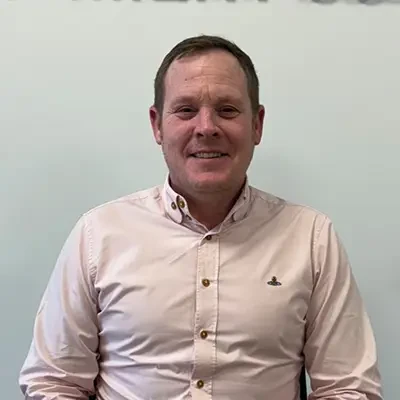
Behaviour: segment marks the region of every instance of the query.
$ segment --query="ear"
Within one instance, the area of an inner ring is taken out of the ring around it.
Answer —
[[[265,110],[264,106],[260,105],[258,111],[254,116],[253,123],[254,141],[255,145],[256,145],[260,144],[262,137],[263,129],[265,114]]]
[[[159,112],[154,105],[150,107],[149,111],[149,115],[152,128],[154,137],[156,141],[159,146],[162,142],[161,123],[161,116]]]

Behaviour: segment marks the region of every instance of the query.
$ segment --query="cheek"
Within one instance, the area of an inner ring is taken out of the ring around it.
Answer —
[[[163,143],[164,151],[172,157],[182,156],[183,155],[188,142],[187,136],[177,131],[173,132],[167,132],[169,133],[164,132]]]
[[[243,127],[237,128],[236,129],[232,128],[226,131],[230,133],[228,133],[228,139],[236,152],[239,153],[247,152],[254,146],[255,138],[254,133],[251,127],[244,129]]]
[[[190,132],[190,128],[187,123],[182,122],[178,123],[180,124],[171,122],[165,126],[164,133],[164,141],[169,144],[170,147],[174,146],[178,152],[183,150],[189,142],[191,137]]]

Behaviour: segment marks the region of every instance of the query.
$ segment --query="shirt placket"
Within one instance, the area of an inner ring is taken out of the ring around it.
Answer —
[[[202,241],[198,249],[196,300],[194,335],[194,362],[191,380],[191,391],[193,400],[199,400],[212,399],[212,382],[216,361],[216,334],[218,315],[218,284],[219,262],[219,240],[217,236],[207,235]]]

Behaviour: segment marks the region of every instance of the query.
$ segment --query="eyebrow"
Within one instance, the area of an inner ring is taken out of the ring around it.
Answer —
[[[181,95],[172,100],[171,105],[171,107],[178,106],[176,105],[183,104],[196,102],[198,101],[198,97],[197,96],[185,95]],[[218,104],[223,103],[232,103],[238,105],[243,106],[243,101],[238,96],[232,95],[226,95],[218,96],[217,94],[217,102]]]

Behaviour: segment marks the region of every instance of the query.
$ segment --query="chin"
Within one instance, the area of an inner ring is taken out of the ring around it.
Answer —
[[[192,186],[195,190],[205,192],[213,192],[218,191],[225,190],[232,186],[232,184],[231,180],[227,179],[218,179],[214,177],[214,178],[193,179],[192,182]]]

